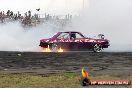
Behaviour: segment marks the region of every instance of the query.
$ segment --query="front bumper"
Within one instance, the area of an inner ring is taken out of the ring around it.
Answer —
[[[105,48],[108,48],[110,45],[111,44],[106,44],[101,47]]]

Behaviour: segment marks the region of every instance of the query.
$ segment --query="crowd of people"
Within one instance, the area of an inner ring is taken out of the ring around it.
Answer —
[[[14,11],[8,10],[7,12],[1,11],[0,14],[0,22],[3,23],[11,21],[19,21],[24,25],[31,25],[33,21],[33,19],[37,22],[39,22],[39,18],[37,14],[33,15],[32,16],[31,11],[26,12],[23,16],[19,11],[16,13],[12,12]]]
[[[16,13],[12,12],[14,11],[8,10],[7,12],[3,11],[0,11],[0,23],[4,23],[14,21],[18,21],[24,26],[34,26],[35,25],[36,26],[38,24],[49,21],[59,22],[61,25],[65,24],[66,22],[72,19],[72,15],[68,14],[64,16],[63,15],[63,19],[61,16],[53,16],[49,14],[44,14],[44,16],[42,17],[40,17],[40,14],[35,14],[37,13],[33,14],[32,13],[31,11],[28,11],[23,14],[22,15],[19,11]]]

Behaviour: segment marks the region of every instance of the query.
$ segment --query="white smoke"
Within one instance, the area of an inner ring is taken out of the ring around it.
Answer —
[[[123,51],[121,52],[128,51],[132,51],[132,33],[131,35],[132,29],[132,0],[89,0],[90,4],[89,8],[84,8],[79,17],[75,18],[74,17],[73,24],[73,29],[71,30],[75,30],[80,31],[86,35],[96,35],[101,33],[105,35],[111,42],[110,41],[111,46],[105,51]]]
[[[0,27],[0,51],[39,51],[39,43],[40,39],[44,38],[48,38],[52,36],[54,33],[58,31],[58,28],[54,25],[49,24],[51,23],[47,23],[37,26],[38,27],[28,28],[24,29],[20,24],[19,22],[9,22],[11,23],[1,24]]]
[[[68,30],[73,31],[71,30],[79,31],[83,33],[88,36],[93,36],[101,33],[105,35],[108,40],[109,38],[111,46],[105,51],[123,51],[121,52],[128,51],[132,51],[132,33],[131,35],[132,29],[132,0],[89,0],[90,3],[89,4],[88,8],[84,8],[80,15],[73,18],[72,22],[72,26],[68,26],[67,29]],[[55,32],[59,31],[60,27],[53,25],[49,23],[45,23],[36,27],[31,28],[23,29],[18,22],[14,22],[16,23],[7,23],[3,25],[1,23],[0,28],[0,51],[37,51],[39,47],[39,40],[43,38],[47,38],[53,35]]]

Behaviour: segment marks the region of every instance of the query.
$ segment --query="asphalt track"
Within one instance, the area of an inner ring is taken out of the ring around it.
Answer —
[[[73,52],[55,53],[51,53],[33,52],[5,52],[1,51],[0,54],[0,72],[4,72],[19,73],[31,73],[44,74],[51,73],[70,72],[80,72],[82,67],[85,67],[88,71],[92,73],[103,74],[112,74],[131,75],[132,73],[132,52],[103,52],[99,53],[87,52]]]

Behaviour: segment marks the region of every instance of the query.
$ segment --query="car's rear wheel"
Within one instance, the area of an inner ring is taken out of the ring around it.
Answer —
[[[95,44],[93,48],[93,51],[96,52],[102,52],[103,48],[101,47],[103,46],[99,44]]]
[[[57,52],[59,48],[57,44],[52,44],[51,49],[53,52]]]

